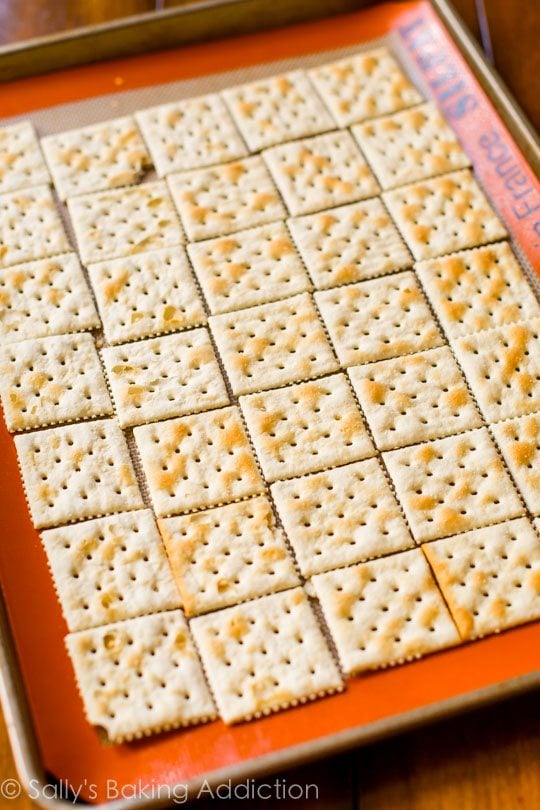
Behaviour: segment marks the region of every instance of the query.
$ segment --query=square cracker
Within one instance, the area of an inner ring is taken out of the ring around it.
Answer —
[[[49,183],[50,176],[40,149],[33,125],[27,120],[10,126],[0,128],[0,194],[7,192]]]
[[[257,717],[342,689],[342,680],[304,592],[300,587],[271,595],[192,620],[191,627],[222,719],[228,724]]]
[[[420,103],[423,99],[404,74],[391,54],[386,48],[379,48],[365,52],[314,68],[309,72],[309,76],[340,127],[346,127],[354,123],[409,107]]]
[[[170,175],[168,181],[172,196],[190,241],[194,241],[227,235],[233,232],[269,223],[285,217],[285,212],[279,196],[261,156],[254,156],[235,162],[209,168]]]
[[[289,588],[299,584],[294,565],[286,546],[282,532],[276,527],[270,504],[266,498],[262,496],[209,510],[160,520],[159,525],[186,615],[192,616],[243,602],[250,599]]]
[[[540,414],[530,414],[522,417],[504,421],[491,426],[496,441],[515,480],[529,510],[534,515],[540,515]]]
[[[121,428],[220,407],[229,403],[226,387],[207,331],[203,328],[183,333],[170,335],[118,346],[103,348],[102,354]]]
[[[88,270],[102,320],[105,336],[109,343],[114,344],[180,330],[205,323],[206,315],[183,248],[179,246],[89,265]]]
[[[164,177],[171,173],[234,160],[247,155],[247,150],[233,123],[224,103],[217,93],[187,99],[142,110],[135,113],[135,117],[151,153],[158,176]]]
[[[288,220],[288,225],[316,289],[324,289],[385,274],[410,266],[412,259],[400,235],[379,198],[376,198],[331,210]]]
[[[219,505],[262,492],[264,487],[243,426],[238,407],[227,407],[218,410],[182,417],[164,422],[136,427],[134,435],[141,457],[143,469],[147,477],[150,494],[157,515],[161,517]]]
[[[369,459],[323,472],[272,484],[271,491],[280,517],[299,564],[302,574],[306,577],[329,570],[412,547],[413,542],[395,498],[377,460]]]
[[[293,477],[373,456],[375,452],[345,375],[339,374],[312,382],[300,383],[276,390],[240,397],[240,404],[265,477],[269,481]]]
[[[275,182],[283,197],[289,211],[294,216],[307,214],[378,195],[379,187],[350,133],[344,130],[326,134],[269,148],[263,155]]]
[[[209,324],[235,394],[243,394],[274,387],[298,380],[305,379],[338,370],[338,365],[309,294],[305,293],[285,300],[235,312],[210,317]]]
[[[415,268],[436,313],[447,334],[452,338],[540,316],[540,306],[508,243],[502,242],[418,263]]]
[[[16,436],[15,441],[23,480],[33,522],[37,528],[45,528],[85,519],[144,507],[125,439],[117,423],[112,418],[53,428]]]
[[[67,202],[82,261],[86,264],[182,244],[185,239],[165,183],[158,181],[144,184],[135,187],[104,191],[70,198]]]
[[[296,70],[284,74],[263,79],[247,84],[225,89],[222,94],[240,131],[250,150],[254,152],[279,143],[313,135],[335,128],[335,123],[310,83],[304,71]]]
[[[523,515],[524,509],[512,482],[486,428],[481,428],[466,433],[384,453],[383,457],[415,539],[420,542],[436,539]]]
[[[369,162],[382,188],[389,189],[470,166],[470,161],[460,145],[454,133],[434,104],[429,103],[387,116],[353,127],[352,132]]]
[[[528,322],[513,324],[460,338],[454,342],[453,347],[487,422],[495,422],[503,419],[522,415],[540,410],[540,317]]]
[[[540,602],[538,598],[540,575],[540,540],[527,518],[521,518],[424,545],[423,550],[432,568],[462,638],[467,640],[540,618]]]
[[[96,329],[100,327],[100,321],[76,254],[73,253],[13,266],[0,271],[0,341],[4,344],[26,339]]]
[[[136,184],[140,181],[152,163],[133,116],[119,118],[49,136],[42,139],[41,144],[50,169],[57,192],[61,199],[86,193]]]
[[[423,260],[492,242],[507,237],[507,231],[483,193],[470,170],[466,169],[382,193],[383,199],[416,260]]]
[[[244,231],[227,236],[188,245],[188,253],[212,313],[218,314],[278,300],[310,289],[310,282],[284,223],[278,222]]]
[[[43,185],[0,195],[0,268],[44,258],[72,251],[49,186]]]
[[[92,335],[83,333],[26,340],[0,348],[0,396],[7,426],[10,431],[17,431],[111,414],[113,409]]]
[[[428,306],[417,280],[413,272],[403,272],[391,276],[315,293],[315,298],[340,362],[344,365],[355,365],[398,356],[436,347],[443,344],[443,339]]]
[[[378,668],[412,659],[458,643],[459,636],[421,550],[415,549],[343,569],[317,575],[312,581],[330,631],[334,640],[343,669],[347,675],[353,675],[365,670]]]
[[[482,426],[482,421],[450,349],[443,346],[429,351],[352,368],[348,371],[350,378],[377,445],[380,450],[388,450],[458,433]]]
[[[44,531],[41,535],[63,613],[70,631],[77,631],[164,610],[171,610],[180,607],[179,596],[162,543],[150,510],[138,510]]]
[[[116,743],[139,738],[154,733],[206,721],[215,717],[215,710],[187,624],[180,609],[140,617],[67,635],[66,643],[75,671],[78,686],[88,721],[92,724],[104,728],[110,741]]]

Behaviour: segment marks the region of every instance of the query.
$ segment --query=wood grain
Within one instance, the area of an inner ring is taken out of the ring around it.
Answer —
[[[443,722],[343,756],[281,774],[290,783],[319,785],[319,801],[261,801],[248,804],[256,810],[275,810],[289,807],[299,810],[520,810],[540,807],[540,695],[530,695],[462,717]],[[540,50],[537,46],[540,18],[537,0],[485,0],[497,68],[533,123],[540,128]],[[152,0],[35,0],[31,3],[18,0],[0,0],[0,43],[11,42],[151,10],[156,6]],[[0,782],[16,776],[5,727],[0,717]],[[454,0],[456,8],[474,33],[478,34],[474,0]],[[35,805],[23,795],[10,801],[0,799],[0,805],[8,810],[28,810]],[[227,803],[205,802],[198,804],[198,808],[223,807]],[[162,5],[176,5],[169,0]]]
[[[0,0],[0,44],[24,40],[29,38],[51,34],[86,25],[100,23],[134,14],[153,11],[155,7],[155,0],[32,0],[32,2],[20,2],[20,0]]]
[[[479,810],[514,810],[540,807],[540,694],[524,697],[420,730],[365,750],[358,755],[361,810]]]
[[[495,60],[495,68],[509,88],[536,129],[540,129],[540,49],[538,43],[540,32],[540,6],[537,0],[484,0],[488,20]],[[476,17],[474,0],[453,0],[454,7],[477,37],[479,33]]]

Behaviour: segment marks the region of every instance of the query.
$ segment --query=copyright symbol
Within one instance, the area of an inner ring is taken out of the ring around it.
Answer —
[[[21,786],[19,782],[15,779],[7,779],[0,783],[0,795],[5,799],[13,799],[18,797],[21,793]]]

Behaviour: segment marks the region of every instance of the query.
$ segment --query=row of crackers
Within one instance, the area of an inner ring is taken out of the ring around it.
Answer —
[[[68,198],[68,205],[82,261],[88,264],[184,243],[184,230],[190,242],[206,240],[285,219],[288,214],[300,219],[293,227],[309,256],[313,239],[324,224],[322,237],[336,225],[331,218],[326,221],[308,218],[319,211],[343,206],[378,196],[380,188],[348,130],[335,132],[285,144],[237,161],[171,175],[164,181],[147,182],[141,185]],[[417,259],[424,259],[504,238],[505,232],[468,168],[458,168],[469,163],[456,141],[461,158],[443,174],[421,161],[422,175],[429,179],[382,193],[382,198]],[[69,251],[70,247],[47,186],[40,186],[0,195],[0,209],[6,222],[1,234],[0,268]],[[371,205],[344,212],[356,232],[362,227],[364,238],[373,236],[379,240],[374,252],[384,245],[378,234],[379,226],[389,227],[384,220],[384,207]],[[353,276],[338,276],[338,282],[356,280]],[[439,115],[431,105],[429,115]],[[315,276],[325,275],[315,266]]]
[[[266,133],[266,141],[250,147],[255,149],[282,141],[297,140],[264,152],[264,158],[244,158],[232,131],[222,99],[213,96],[167,105],[136,114],[154,155],[164,150],[186,151],[170,184],[189,240],[205,239],[283,217],[283,209],[267,170],[282,195],[290,213],[296,216],[373,196],[381,190],[349,132],[340,131],[321,136],[316,133],[335,127],[306,76],[300,71],[226,91],[238,119],[243,120],[248,130],[258,127]],[[341,95],[340,104],[356,106],[349,116],[333,111],[339,124],[394,112],[354,131],[385,189],[466,166],[470,163],[448,127],[432,104],[394,113],[422,100],[384,49],[312,71],[312,78],[320,92]],[[141,250],[170,245],[181,241],[164,186],[147,184],[141,194],[135,189],[102,195],[86,195],[70,204],[83,261],[87,263]],[[61,199],[137,182],[151,162],[133,119],[128,118],[42,139]],[[44,182],[46,170],[27,124],[2,130],[6,165],[1,167],[0,191],[16,185],[16,197],[2,196],[7,217],[25,213],[24,221],[33,226],[33,240],[24,240],[25,222],[14,223],[1,246],[4,266],[39,257],[35,251],[62,252],[62,234],[53,221],[44,187],[21,196],[21,188]],[[468,214],[469,243],[475,244],[485,226],[481,222],[482,193],[467,188],[472,178],[467,174],[455,178],[459,205],[454,212],[458,217]],[[412,237],[421,245],[425,240],[425,224],[410,220]],[[486,239],[496,238],[497,223],[488,223]],[[126,242],[119,253],[113,237],[120,231]],[[405,218],[411,220],[412,208],[422,209],[422,204],[406,207]],[[225,162],[221,167],[197,170],[192,168]],[[159,159],[154,158],[162,177],[171,172],[159,169]],[[69,178],[67,191],[59,177]],[[138,216],[142,207],[151,217]],[[447,182],[445,189],[447,198],[452,191]],[[205,140],[210,142],[210,148],[204,153]],[[373,88],[382,81],[375,97]],[[445,245],[442,252],[457,248]],[[425,152],[429,159],[418,159]]]
[[[361,405],[381,451],[478,426],[480,420],[449,350],[443,348],[444,340],[414,274],[409,271],[316,293],[313,299],[307,292],[276,302],[210,317],[210,328],[234,396],[245,395],[310,378],[333,374],[340,368],[368,364],[365,370],[351,370]],[[416,266],[487,422],[517,417],[539,410],[538,304],[507,245],[503,243]],[[229,405],[228,394],[208,332],[202,327],[180,333],[102,349],[101,354],[122,428]],[[26,340],[3,347],[3,380],[0,389],[7,425],[12,430],[25,430],[112,414],[112,404],[92,336],[85,334]],[[486,267],[491,268],[494,292],[479,287],[476,305],[467,321],[469,294]],[[460,306],[465,306],[465,317],[455,319]]]
[[[155,107],[115,120],[43,138],[41,145],[59,195],[63,200],[75,195],[136,183],[148,167],[154,165],[159,176],[234,160],[282,142],[296,140],[394,113],[420,103],[422,99],[384,47],[306,72],[299,70],[229,89],[223,92]],[[2,152],[0,160],[0,193],[48,183],[50,175],[32,129],[26,122],[2,131]]]

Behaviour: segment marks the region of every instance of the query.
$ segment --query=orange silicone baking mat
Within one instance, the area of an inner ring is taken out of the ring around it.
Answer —
[[[63,640],[66,631],[38,535],[28,517],[13,441],[2,424],[0,431],[0,531],[0,575],[44,770],[78,789],[80,797],[92,803],[133,795],[139,788],[149,794],[161,784],[197,782],[214,772],[234,772],[239,777],[256,763],[290,764],[327,740],[326,750],[346,743],[354,729],[380,728],[382,724],[401,715],[420,718],[422,710],[535,672],[540,666],[540,622],[427,657],[422,660],[349,680],[343,693],[235,727],[227,727],[221,721],[155,736],[138,742],[114,746],[106,745],[85,719]],[[0,109],[3,115],[19,115],[47,105],[53,105],[113,92],[158,84],[364,42],[392,32],[429,93],[437,100],[468,150],[476,172],[533,268],[540,271],[540,185],[428,2],[384,4],[368,10],[263,33],[90,66],[0,85]]]

